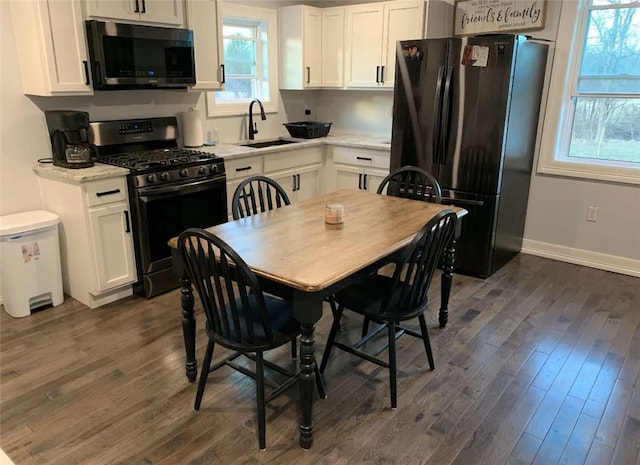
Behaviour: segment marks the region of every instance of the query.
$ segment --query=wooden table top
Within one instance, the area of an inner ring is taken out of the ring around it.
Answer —
[[[353,190],[342,190],[320,196],[271,211],[215,226],[206,229],[222,239],[235,249],[257,275],[305,292],[315,292],[330,286],[359,270],[399,250],[410,242],[414,235],[434,216],[442,210],[451,209],[460,217],[466,214],[466,209]],[[325,206],[328,202],[344,204],[344,223],[337,225],[326,224],[324,220]],[[169,241],[171,248],[177,248],[177,236]]]

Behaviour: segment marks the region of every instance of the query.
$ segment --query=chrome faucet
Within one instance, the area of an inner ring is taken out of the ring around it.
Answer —
[[[262,120],[266,120],[266,115],[262,103],[259,99],[253,99],[250,103],[249,107],[249,111],[248,136],[249,140],[254,140],[254,134],[258,133],[257,124],[253,122],[253,106],[256,102],[259,104],[261,117]]]

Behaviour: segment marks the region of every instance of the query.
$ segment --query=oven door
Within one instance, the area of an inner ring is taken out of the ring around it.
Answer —
[[[213,226],[227,221],[226,177],[225,175],[186,183],[137,189],[134,196],[136,200],[136,252],[139,259],[139,274],[147,274],[171,267],[171,250],[167,243],[169,239],[192,227],[204,228]]]

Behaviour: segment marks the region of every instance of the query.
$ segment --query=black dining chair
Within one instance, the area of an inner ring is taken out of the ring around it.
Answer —
[[[283,206],[290,205],[290,201],[284,189],[274,180],[265,176],[259,175],[255,175],[243,180],[236,188],[232,200],[232,213],[234,220],[244,218],[259,213],[272,210]],[[335,315],[336,306],[332,295],[325,300],[329,303],[332,313]],[[295,341],[292,341],[292,356],[297,351]]]
[[[298,373],[294,373],[264,359],[263,353],[293,341],[300,333],[300,324],[294,319],[291,307],[286,301],[263,293],[258,279],[239,254],[220,238],[202,229],[194,228],[184,231],[179,237],[178,245],[185,267],[185,272],[196,290],[206,317],[205,327],[208,341],[194,405],[194,410],[199,410],[209,374],[223,365],[227,365],[256,380],[259,448],[263,450],[266,446],[265,417],[265,403],[295,384],[298,379]],[[216,343],[235,352],[212,365],[213,352]],[[264,377],[265,367],[287,376],[286,380],[279,385]],[[241,354],[255,361],[255,371],[234,362]],[[326,396],[319,373],[315,367],[317,388],[322,399]],[[274,389],[265,398],[265,383]]]
[[[440,186],[435,177],[425,170],[421,168],[407,165],[393,171],[383,179],[377,190],[377,194],[382,194],[415,200],[425,201],[440,204],[442,196]],[[365,317],[363,322],[362,331],[362,338],[367,335],[369,328],[369,319]]]
[[[320,372],[324,373],[333,348],[337,348],[389,369],[391,407],[395,409],[397,405],[397,380],[396,339],[405,334],[421,339],[424,345],[430,369],[435,367],[424,313],[428,306],[428,291],[435,268],[444,249],[454,235],[457,218],[452,210],[447,209],[439,213],[418,232],[396,262],[392,276],[371,274],[335,294],[337,309],[322,358]],[[345,309],[358,313],[382,326],[364,337],[353,345],[336,341],[340,320]],[[386,328],[388,335],[388,362],[377,357],[386,346],[372,354],[359,349]],[[400,323],[417,318],[420,326],[420,334]]]
[[[260,175],[256,175],[247,178],[238,185],[234,192],[232,200],[232,215],[234,220],[244,218],[256,214],[272,210],[283,206],[290,205],[290,200],[283,187],[274,180],[265,176]]]
[[[440,186],[435,177],[425,170],[421,168],[412,166],[404,166],[393,171],[383,179],[377,190],[377,194],[383,194],[416,200],[422,200],[434,203],[441,203],[442,194]]]

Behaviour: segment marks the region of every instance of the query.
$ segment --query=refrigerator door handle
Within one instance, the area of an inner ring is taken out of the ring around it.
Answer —
[[[466,206],[483,206],[485,202],[480,200],[472,200],[456,198],[455,199],[451,198],[442,198],[440,202],[444,205],[450,205],[463,207]]]
[[[432,159],[434,164],[438,164],[439,157],[438,153],[441,135],[442,109],[442,89],[445,67],[440,66],[438,70],[437,83],[436,81],[434,112],[434,126],[432,136]]]
[[[452,85],[451,87],[453,72],[453,67],[447,67],[445,76],[446,75],[443,95],[443,99],[440,128],[441,126],[439,146],[439,163],[444,164],[445,163],[448,150],[448,137],[450,126],[450,121],[449,121],[451,110],[452,101],[451,97]]]

